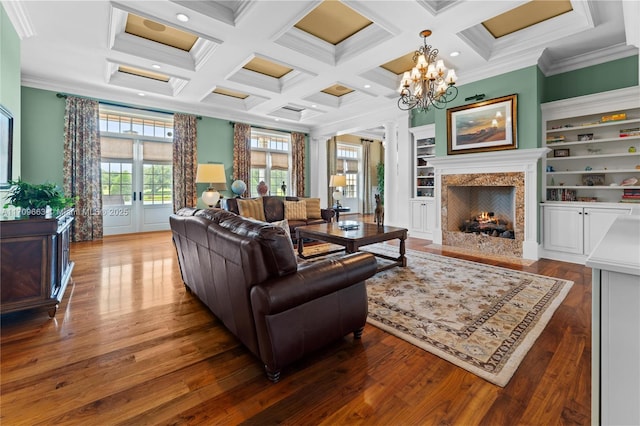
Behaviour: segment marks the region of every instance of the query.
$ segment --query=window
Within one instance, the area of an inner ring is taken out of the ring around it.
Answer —
[[[284,196],[290,192],[290,181],[291,177],[290,168],[290,156],[291,138],[289,134],[277,132],[271,132],[254,129],[251,130],[251,176],[250,187],[252,191],[256,191],[259,182],[264,181],[268,187],[268,194]]]
[[[345,198],[358,198],[358,175],[361,153],[361,147],[359,146],[337,143],[337,150],[336,173],[346,175],[347,186],[343,190],[343,194]]]
[[[119,108],[101,108],[99,118],[100,123],[102,192],[104,205],[131,205],[136,199],[134,193],[140,193],[144,205],[172,205],[172,155],[173,121],[170,115],[165,118],[151,118],[138,116],[134,113],[121,112]]]

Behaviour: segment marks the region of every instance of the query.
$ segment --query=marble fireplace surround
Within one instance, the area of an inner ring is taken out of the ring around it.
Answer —
[[[464,248],[483,253],[535,260],[539,259],[538,252],[537,232],[538,216],[537,200],[538,161],[549,151],[548,147],[547,148],[521,149],[473,154],[463,154],[432,158],[430,162],[435,167],[436,193],[436,228],[433,235],[433,243]],[[447,212],[448,186],[515,186],[515,239],[499,238],[453,231],[448,230]]]

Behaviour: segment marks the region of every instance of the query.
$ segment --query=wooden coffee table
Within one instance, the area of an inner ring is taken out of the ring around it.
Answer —
[[[337,250],[306,256],[303,253],[303,242],[304,238],[323,241],[343,246],[346,253],[356,253],[360,247],[380,242],[392,240],[396,238],[400,240],[399,251],[399,257],[396,258],[380,254],[372,253],[376,256],[382,258],[393,261],[392,263],[379,267],[378,271],[384,270],[396,266],[406,267],[405,246],[405,241],[407,237],[407,229],[388,226],[379,226],[375,224],[358,222],[358,229],[344,230],[339,227],[340,222],[330,222],[321,224],[297,227],[296,230],[298,242],[298,253],[301,258],[306,259],[322,256],[342,250]]]

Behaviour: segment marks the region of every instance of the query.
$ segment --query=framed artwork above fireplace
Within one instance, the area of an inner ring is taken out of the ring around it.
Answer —
[[[447,128],[448,132],[447,147],[448,155],[513,149],[517,149],[517,94],[502,97],[453,108],[447,109]]]

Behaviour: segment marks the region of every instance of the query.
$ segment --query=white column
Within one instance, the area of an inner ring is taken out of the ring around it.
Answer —
[[[384,214],[384,224],[396,226],[396,222],[397,212],[399,205],[397,197],[398,195],[397,189],[398,185],[398,149],[397,126],[397,122],[388,122],[384,124],[385,132],[385,167]]]
[[[328,185],[327,166],[327,146],[326,142],[329,137],[320,135],[321,136],[310,135],[310,149],[309,153],[310,159],[310,173],[309,192],[311,197],[319,197],[322,208],[329,206],[330,202],[327,198]]]

